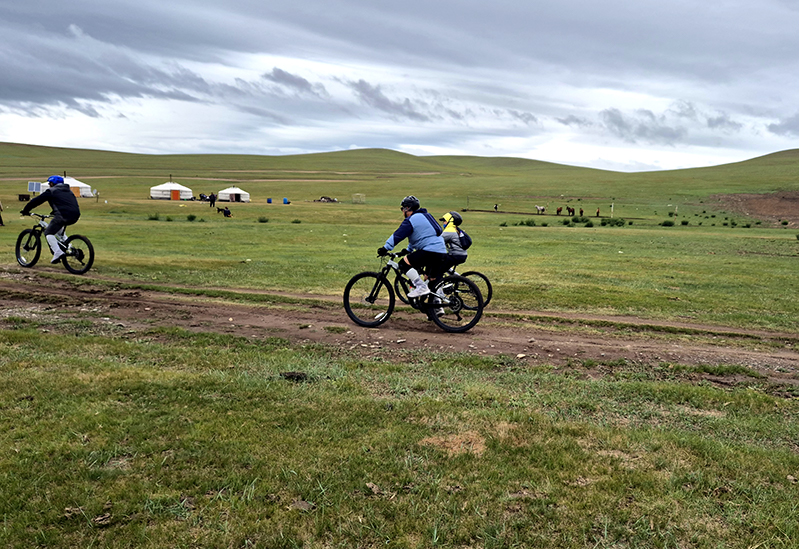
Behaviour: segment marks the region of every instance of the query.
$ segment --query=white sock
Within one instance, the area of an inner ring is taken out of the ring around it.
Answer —
[[[50,248],[54,255],[55,256],[59,256],[63,254],[58,243],[58,241],[55,235],[49,235],[46,235],[46,239]]]

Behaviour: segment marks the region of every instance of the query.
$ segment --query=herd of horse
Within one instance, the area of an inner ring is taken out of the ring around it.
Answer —
[[[545,206],[534,205],[537,211],[537,214],[544,214],[546,210]],[[568,216],[575,216],[575,208],[567,206],[566,209]],[[559,206],[556,210],[556,215],[560,216],[565,208]],[[584,215],[584,211],[581,207],[578,214],[582,217]]]

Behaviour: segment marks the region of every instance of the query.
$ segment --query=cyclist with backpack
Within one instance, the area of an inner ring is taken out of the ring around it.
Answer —
[[[424,267],[430,280],[435,281],[439,279],[446,269],[447,251],[442,235],[442,230],[435,218],[424,209],[420,207],[419,199],[412,195],[404,198],[401,202],[401,208],[404,218],[397,230],[387,239],[385,243],[377,252],[379,256],[384,256],[400,242],[407,238],[408,242],[407,248],[409,252],[399,263],[399,270],[408,276],[415,288],[408,293],[409,297],[419,297],[430,293],[428,283],[422,280],[416,268]]]
[[[462,264],[467,260],[468,254],[467,250],[472,243],[472,239],[460,227],[463,221],[462,216],[457,212],[451,211],[443,215],[440,221],[444,222],[444,227],[442,235],[448,250],[448,254],[447,269]]]
[[[80,217],[80,209],[76,198],[69,186],[65,182],[63,177],[55,175],[48,178],[50,187],[27,203],[21,212],[22,216],[27,216],[31,210],[44,203],[48,202],[52,210],[52,219],[44,232],[49,246],[54,255],[50,263],[58,263],[64,254],[58,243],[56,235],[66,227],[77,222]]]

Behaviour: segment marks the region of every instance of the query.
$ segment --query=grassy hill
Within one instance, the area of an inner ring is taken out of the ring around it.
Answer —
[[[759,193],[797,189],[798,150],[784,151],[742,162],[712,167],[654,172],[623,173],[569,166],[526,159],[459,156],[420,157],[388,150],[370,149],[287,156],[225,155],[147,155],[0,143],[0,178],[8,183],[16,179],[22,184],[30,179],[41,180],[52,174],[65,172],[80,179],[94,178],[100,188],[102,183],[139,184],[138,192],[169,179],[191,182],[196,194],[211,192],[220,182],[246,187],[255,200],[291,195],[293,200],[313,200],[323,194],[347,198],[353,193],[364,193],[379,204],[409,194],[417,194],[434,207],[487,209],[499,202],[506,211],[534,212],[536,203],[554,208],[570,201],[592,202],[573,206],[584,207],[591,212],[600,207],[605,211],[614,201],[619,216],[641,217],[642,213],[669,203],[696,202],[716,193]]]

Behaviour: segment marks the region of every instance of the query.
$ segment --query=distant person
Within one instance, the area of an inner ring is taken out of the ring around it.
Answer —
[[[4,226],[4,224],[1,213],[2,213],[3,209],[3,206],[1,200],[0,203],[0,226]]]
[[[224,217],[228,218],[232,217],[231,211],[229,209],[226,205],[222,211]]]
[[[430,293],[428,283],[422,280],[417,268],[425,268],[429,278],[433,282],[437,281],[443,274],[447,257],[447,249],[442,238],[442,230],[435,218],[424,209],[420,207],[419,199],[412,195],[404,198],[401,202],[401,210],[404,218],[397,230],[388,238],[383,246],[377,250],[378,256],[384,256],[400,242],[407,238],[409,254],[403,257],[399,264],[400,271],[409,277],[414,287],[408,294],[410,298],[423,296]]]
[[[444,222],[444,228],[442,233],[442,237],[448,250],[447,269],[464,263],[467,259],[468,253],[462,246],[460,234],[460,227],[463,221],[462,216],[457,212],[451,211],[443,215],[440,221]]]
[[[580,216],[582,217],[584,216],[584,212],[583,208],[580,208],[579,213],[580,211]]]
[[[210,207],[214,208],[217,197],[215,193],[214,195],[213,191],[209,196]]]
[[[600,217],[600,208],[598,207],[596,211],[596,217]]]
[[[494,211],[497,212],[498,210],[498,204],[494,204]]]
[[[20,213],[25,216],[30,215],[30,211],[43,203],[48,202],[52,210],[52,218],[44,232],[49,246],[54,255],[50,263],[54,264],[59,262],[64,254],[59,245],[56,235],[64,230],[66,226],[75,224],[80,217],[80,210],[77,199],[63,177],[55,175],[48,178],[49,188],[28,202]]]

